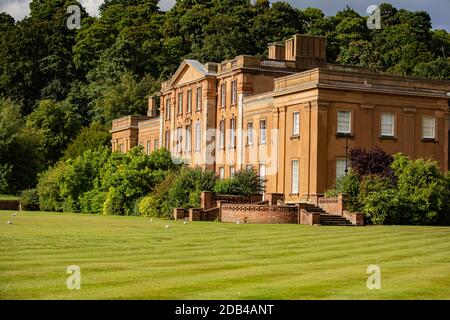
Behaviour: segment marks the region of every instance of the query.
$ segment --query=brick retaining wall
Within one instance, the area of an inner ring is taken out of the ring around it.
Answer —
[[[19,205],[19,201],[17,200],[0,200],[0,210],[19,210],[20,206]]]
[[[221,209],[221,222],[230,222],[235,223],[238,221],[241,223],[262,223],[281,224],[292,223],[297,224],[299,221],[299,215],[298,207],[294,206],[272,206],[248,204],[222,204]]]

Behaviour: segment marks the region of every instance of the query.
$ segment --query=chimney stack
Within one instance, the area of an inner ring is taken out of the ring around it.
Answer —
[[[150,96],[148,99],[148,109],[147,116],[152,117],[150,118],[155,118],[157,115],[157,101],[156,96]]]

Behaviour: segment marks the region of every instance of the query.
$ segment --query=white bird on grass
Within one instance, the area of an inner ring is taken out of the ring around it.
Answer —
[[[11,215],[14,217],[17,216],[17,212],[15,212]]]
[[[169,225],[165,225],[166,230],[167,229],[171,228],[171,226]]]
[[[12,224],[12,221],[8,221],[7,224]]]
[[[184,221],[183,224],[186,225],[187,223],[187,221]]]
[[[238,221],[236,221],[236,224],[240,224],[240,222]]]

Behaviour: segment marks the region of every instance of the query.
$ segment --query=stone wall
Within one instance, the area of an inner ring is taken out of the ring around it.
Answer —
[[[321,196],[317,196],[317,205],[328,213],[331,214],[335,214],[342,215],[342,214],[345,209],[345,195],[339,193],[338,197],[331,197],[327,198],[322,195]]]
[[[281,224],[292,223],[296,224],[299,223],[299,212],[297,206],[273,206],[249,204],[222,204],[221,209],[221,221],[234,223],[238,222],[243,223],[262,223]]]

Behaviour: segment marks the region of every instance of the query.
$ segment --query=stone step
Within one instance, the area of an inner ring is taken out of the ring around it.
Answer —
[[[320,224],[322,225],[335,226],[353,226],[353,224],[348,220],[338,215],[325,214],[321,214],[320,220]]]

